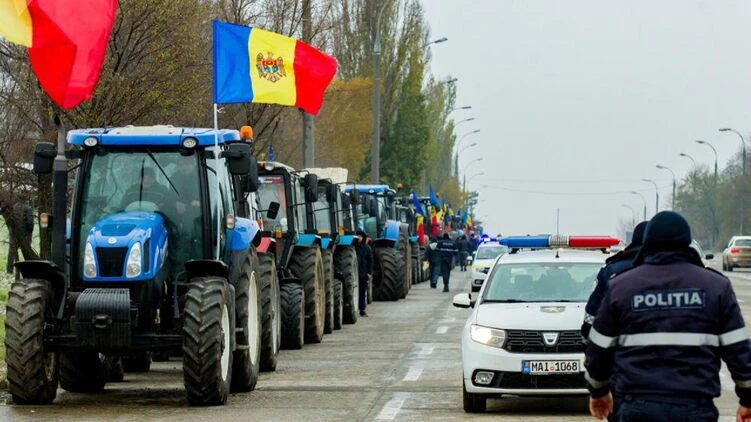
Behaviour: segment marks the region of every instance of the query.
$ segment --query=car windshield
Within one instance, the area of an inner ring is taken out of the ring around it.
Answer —
[[[483,302],[550,302],[563,301],[586,302],[592,290],[596,276],[602,264],[598,263],[563,263],[550,262],[546,263],[525,263],[503,264],[497,265],[489,278],[483,297]]]
[[[500,255],[507,252],[508,249],[504,246],[485,246],[479,248],[477,252],[476,259],[495,259]]]
[[[278,176],[259,176],[258,180],[260,185],[257,194],[261,213],[260,217],[262,221],[264,230],[275,231],[278,227],[285,233],[288,227],[287,214],[287,203],[285,193],[284,177],[280,175]],[[276,202],[280,205],[278,213],[275,219],[268,218],[266,211],[272,202]]]
[[[751,246],[751,239],[738,239],[734,242],[734,246],[744,247],[748,247]]]

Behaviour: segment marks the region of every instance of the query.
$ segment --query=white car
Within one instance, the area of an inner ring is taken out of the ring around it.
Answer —
[[[495,242],[491,243],[481,243],[475,253],[473,261],[470,268],[471,270],[471,291],[475,292],[479,291],[486,277],[497,258],[508,251],[508,248]]]
[[[510,244],[512,252],[498,257],[476,300],[466,293],[454,296],[454,306],[473,309],[464,327],[462,338],[463,382],[463,403],[466,412],[483,412],[488,398],[499,398],[504,395],[524,396],[587,395],[584,374],[584,346],[580,331],[586,302],[593,289],[597,274],[608,255],[605,250],[564,248],[528,250],[518,249]],[[602,237],[604,243],[612,243],[618,239]]]

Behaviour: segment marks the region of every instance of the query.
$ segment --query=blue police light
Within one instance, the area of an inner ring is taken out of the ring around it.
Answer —
[[[549,247],[550,236],[510,236],[499,239],[499,243],[510,248],[544,248]]]
[[[541,235],[537,236],[513,236],[501,238],[498,243],[513,249],[526,248],[556,248],[560,247],[581,248],[608,248],[619,243],[619,239],[608,236],[584,236]]]

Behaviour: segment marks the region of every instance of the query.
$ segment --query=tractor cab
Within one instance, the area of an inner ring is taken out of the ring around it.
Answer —
[[[398,225],[395,203],[395,191],[386,185],[349,185],[345,187],[345,192],[352,194],[356,190],[360,198],[356,206],[357,220],[359,228],[366,232],[373,239],[390,239],[395,240],[398,236]],[[397,232],[393,233],[387,233],[390,228],[396,228]]]
[[[333,243],[350,245],[354,237],[355,227],[354,228],[353,207],[351,196],[347,193],[342,192],[338,184],[333,183],[330,179],[318,179],[318,200],[314,203],[310,205],[309,211],[314,217],[318,234],[322,236],[322,248],[329,249],[333,247]]]

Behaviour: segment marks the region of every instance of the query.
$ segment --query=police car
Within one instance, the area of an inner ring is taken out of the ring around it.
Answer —
[[[466,293],[456,295],[453,300],[454,307],[473,308],[462,333],[463,385],[463,403],[466,412],[481,412],[485,410],[487,399],[510,395],[518,396],[585,395],[583,340],[579,332],[586,302],[592,290],[598,272],[607,257],[607,248],[618,243],[618,239],[610,237],[556,236],[504,237],[498,242],[511,250],[497,258],[480,291],[476,298]]]
[[[471,271],[471,291],[475,292],[480,290],[483,282],[497,258],[508,251],[507,247],[496,242],[492,242],[490,240],[480,243],[475,253],[472,263],[470,267]]]

